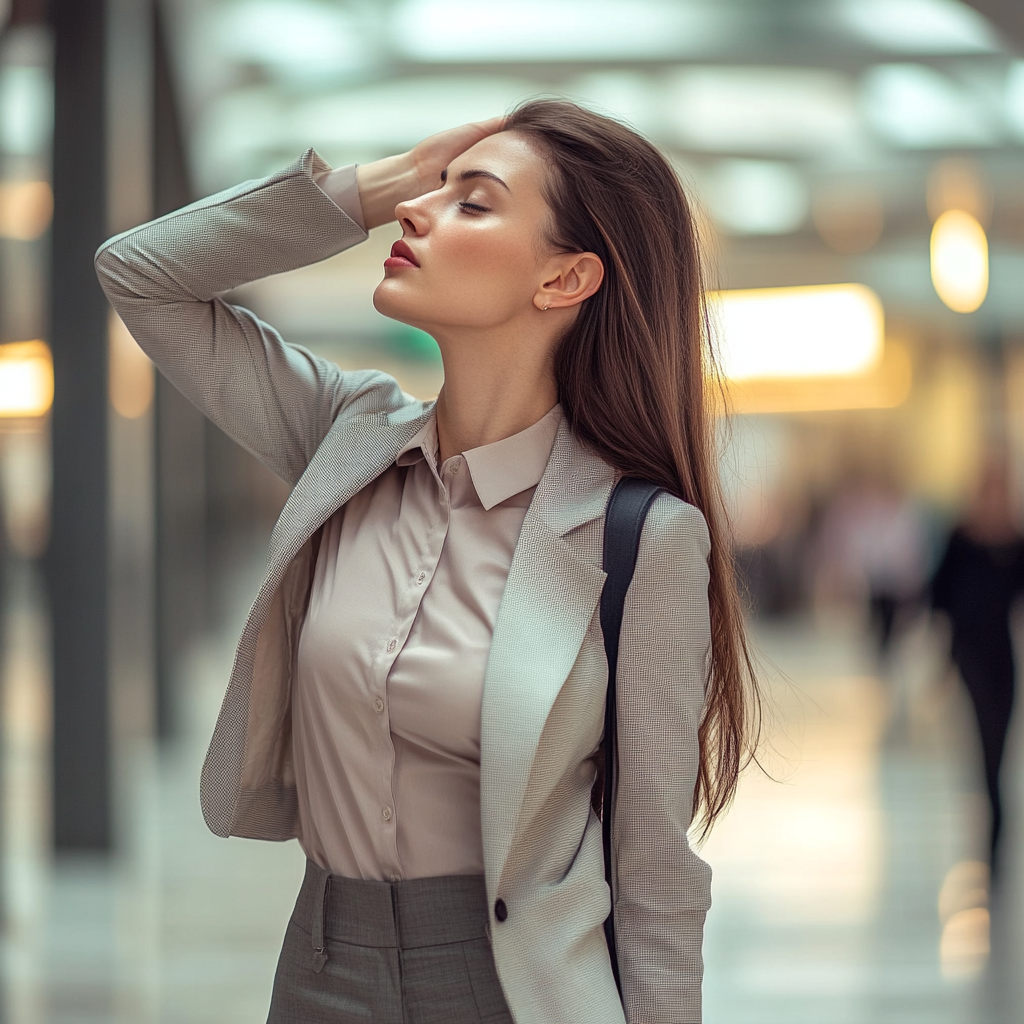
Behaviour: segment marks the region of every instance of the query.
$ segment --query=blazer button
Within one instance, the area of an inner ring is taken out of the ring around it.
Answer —
[[[498,922],[503,922],[507,919],[508,913],[507,907],[503,899],[498,899],[494,906],[494,914]]]

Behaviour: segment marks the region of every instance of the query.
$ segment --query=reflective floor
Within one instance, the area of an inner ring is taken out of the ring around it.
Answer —
[[[975,748],[966,699],[944,665],[936,638],[921,625],[906,637],[893,663],[880,673],[852,623],[835,621],[759,630],[760,650],[773,664],[771,739],[762,773],[754,769],[745,778],[735,807],[704,849],[715,870],[714,901],[706,932],[706,1020],[726,1024],[903,1024],[999,1024],[1024,1021],[1024,990],[1019,973],[1024,947],[1020,849],[1012,833],[1007,837],[1006,878],[989,902],[987,871],[979,861],[987,812],[974,773]],[[1020,743],[1014,743],[1006,774],[1013,809],[1020,807]]]
[[[765,770],[747,773],[735,808],[704,847],[715,872],[714,901],[706,932],[705,1020],[710,1024],[1014,1024],[1024,1020],[1022,854],[1011,820],[1005,889],[990,908],[984,871],[978,863],[984,814],[972,768],[975,755],[963,700],[924,628],[907,637],[893,663],[880,673],[864,649],[852,618],[759,628],[758,641],[771,683]],[[198,806],[198,772],[231,660],[232,627],[194,650],[184,680],[185,737],[159,757],[142,741],[126,742],[120,756],[123,851],[113,865],[80,861],[53,867],[44,853],[46,673],[38,586],[28,574],[14,588],[13,614],[8,617],[4,669],[4,885],[7,913],[3,989],[7,1024],[157,1024],[257,1024],[264,1020],[277,951],[303,865],[297,846],[216,839],[205,830]],[[1021,758],[1013,752],[1007,774],[1014,809],[1021,805]]]

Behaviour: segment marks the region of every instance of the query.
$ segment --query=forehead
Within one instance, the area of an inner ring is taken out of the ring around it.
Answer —
[[[543,160],[530,143],[520,135],[509,132],[499,132],[484,139],[464,152],[449,165],[449,177],[457,177],[460,173],[470,170],[487,170],[502,178],[514,194],[524,191],[534,191],[540,193],[545,168]]]

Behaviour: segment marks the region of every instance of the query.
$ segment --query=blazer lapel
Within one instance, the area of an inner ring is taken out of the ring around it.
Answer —
[[[574,529],[602,514],[614,480],[614,470],[576,442],[567,424],[563,421],[545,472],[524,521],[495,626],[485,678],[481,724],[481,775],[483,844],[487,878],[494,884],[500,878],[540,737],[551,708],[578,655],[598,603],[606,574],[600,568],[601,555],[572,536]]]
[[[305,542],[333,513],[393,463],[401,449],[432,414],[433,404],[416,403],[394,413],[368,414],[337,420],[317,449],[303,474],[292,491],[274,528],[269,545],[267,583],[275,586],[288,565]]]

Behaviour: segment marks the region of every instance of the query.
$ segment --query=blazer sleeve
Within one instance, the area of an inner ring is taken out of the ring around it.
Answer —
[[[708,588],[708,531],[700,511],[664,493],[653,504],[643,531],[635,573],[626,601],[619,666],[618,699],[619,774],[614,811],[614,891],[616,931],[626,1017],[629,1024],[692,1024],[701,1020],[702,945],[704,920],[710,905],[711,870],[691,848],[688,838],[698,763],[698,730],[703,709],[710,648]]]
[[[390,376],[374,371],[350,373],[298,346],[286,344],[277,332],[249,311],[225,300],[222,294],[245,283],[323,260],[365,239],[367,232],[330,199],[313,179],[330,169],[311,148],[289,167],[266,178],[243,183],[108,240],[98,251],[95,262],[103,290],[135,339],[169,380],[202,412],[286,481],[295,483],[339,414],[388,413],[410,402]]]

